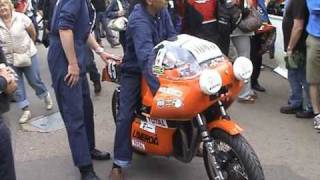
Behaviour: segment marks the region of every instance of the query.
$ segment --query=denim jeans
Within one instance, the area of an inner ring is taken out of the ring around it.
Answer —
[[[300,67],[296,69],[288,69],[288,80],[290,85],[291,91],[290,96],[288,102],[289,105],[293,107],[297,107],[305,105],[303,109],[307,111],[312,111],[312,108],[310,100],[309,91],[309,87],[306,80],[306,74],[305,67]]]
[[[235,36],[231,37],[232,42],[237,52],[237,57],[244,56],[242,57],[250,58],[250,36],[246,35],[238,35],[240,36]],[[252,89],[251,88],[251,79],[248,79],[247,82],[244,83],[241,91],[239,95],[237,96],[240,98],[246,98],[253,94],[254,93]]]
[[[41,79],[40,74],[38,61],[38,57],[39,56],[35,55],[31,57],[32,63],[32,65],[28,67],[16,67],[12,66],[13,70],[14,69],[18,76],[18,83],[17,81],[18,86],[16,91],[14,95],[18,105],[18,107],[22,109],[30,104],[28,100],[27,101],[26,91],[24,83],[24,76],[25,76],[30,86],[35,90],[35,94],[41,99],[47,95],[48,91],[45,85]]]

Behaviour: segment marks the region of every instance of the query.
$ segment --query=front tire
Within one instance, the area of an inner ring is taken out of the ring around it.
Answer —
[[[264,174],[260,163],[257,156],[252,148],[243,136],[239,134],[234,136],[230,135],[225,132],[221,130],[214,130],[211,134],[214,141],[215,157],[219,165],[223,175],[226,180],[264,180]],[[214,180],[215,174],[212,167],[213,163],[211,161],[211,155],[208,151],[205,145],[203,147],[203,154],[204,162],[207,173],[210,180]]]

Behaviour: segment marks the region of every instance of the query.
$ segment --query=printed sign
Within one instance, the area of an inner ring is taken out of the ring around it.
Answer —
[[[138,139],[139,140],[140,140],[147,143],[157,145],[159,144],[159,141],[157,135],[153,136],[148,135],[138,131],[134,131],[133,133],[133,137]]]

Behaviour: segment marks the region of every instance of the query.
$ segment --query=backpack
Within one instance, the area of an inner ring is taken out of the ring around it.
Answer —
[[[242,18],[242,10],[238,6],[234,4],[229,0],[217,0],[217,16],[218,28],[218,32],[225,35],[228,34],[230,35],[235,28],[237,27],[240,22]]]

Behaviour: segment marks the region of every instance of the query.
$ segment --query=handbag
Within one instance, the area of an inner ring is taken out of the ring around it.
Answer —
[[[30,53],[13,53],[13,66],[18,67],[26,67],[31,66],[32,63]]]
[[[253,8],[252,8],[248,10],[250,11],[247,16],[242,19],[238,26],[242,31],[246,33],[251,32],[253,32],[257,30],[261,27],[262,23],[261,18],[260,20],[260,15],[257,9]]]
[[[112,19],[110,20],[107,26],[111,29],[117,31],[125,31],[127,27],[128,19],[126,17],[122,16],[120,17],[116,17],[118,18]],[[123,10],[123,6],[121,2],[119,1],[121,0],[117,0],[117,4],[118,4],[119,11],[122,11]]]

